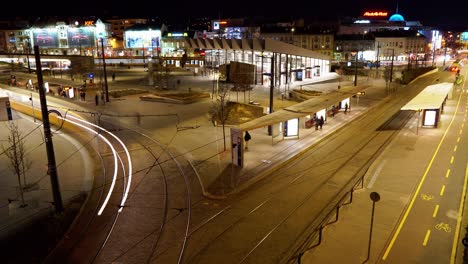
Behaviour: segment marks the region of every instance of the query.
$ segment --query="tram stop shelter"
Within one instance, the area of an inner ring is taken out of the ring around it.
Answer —
[[[291,138],[298,138],[301,130],[311,128],[307,126],[308,121],[312,119],[313,114],[316,114],[318,118],[322,115],[325,121],[333,105],[338,109],[343,109],[346,103],[351,110],[351,102],[350,97],[357,96],[364,94],[364,90],[370,87],[370,85],[364,85],[360,86],[351,86],[342,88],[326,94],[320,95],[299,103],[244,123],[236,127],[231,128],[231,144],[232,164],[243,167],[244,146],[243,138],[244,132],[264,127],[269,127],[269,135],[271,135],[272,145],[284,139]]]
[[[419,115],[422,113],[422,120],[420,125],[418,121],[418,126],[425,127],[429,127],[436,128],[440,120],[440,116],[443,112],[443,109],[447,99],[451,99],[453,91],[453,83],[447,82],[431,85],[428,86],[410,101],[400,109],[402,110],[417,111]]]

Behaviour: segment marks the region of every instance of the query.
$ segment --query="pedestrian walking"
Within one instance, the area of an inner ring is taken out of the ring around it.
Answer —
[[[320,117],[319,122],[319,126],[320,130],[321,130],[324,123],[324,119],[323,115],[321,116]]]
[[[332,110],[331,108],[332,113],[332,117],[334,117],[336,109],[335,105],[332,105]]]
[[[247,130],[245,133],[244,139],[245,143],[245,149],[248,150],[248,143],[251,139],[251,136]]]
[[[345,110],[344,113],[346,114],[348,111],[349,106],[347,102],[346,102],[345,106]]]
[[[95,105],[98,106],[99,102],[99,97],[97,93],[95,95]]]
[[[141,125],[141,116],[139,112],[136,113],[137,124],[140,125]]]
[[[112,74],[112,81],[115,81],[116,76],[114,72]]]
[[[319,120],[314,112],[313,120],[315,128],[315,130],[318,130],[319,126]]]

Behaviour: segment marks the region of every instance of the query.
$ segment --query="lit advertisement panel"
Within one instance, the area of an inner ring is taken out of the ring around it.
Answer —
[[[37,29],[33,30],[33,39],[34,45],[36,45],[40,47],[47,47],[54,48],[58,47],[58,37],[57,30],[55,29]]]
[[[88,28],[70,28],[68,31],[68,43],[69,47],[90,46],[94,46],[95,38],[94,30],[92,28],[86,27]]]
[[[468,42],[468,32],[465,32],[461,33],[461,41],[466,42]]]
[[[161,31],[159,30],[148,30],[144,31],[129,31],[125,32],[125,44],[126,48],[128,48],[159,47],[160,45]]]
[[[424,121],[423,125],[426,126],[435,126],[436,123],[437,113],[435,110],[426,110],[425,113]]]

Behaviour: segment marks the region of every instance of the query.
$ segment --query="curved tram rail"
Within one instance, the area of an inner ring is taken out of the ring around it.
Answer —
[[[161,143],[142,133],[135,130],[118,128],[115,134],[108,130],[81,119],[75,117],[67,113],[63,118],[64,122],[69,122],[95,135],[99,141],[94,142],[94,146],[101,161],[102,177],[96,177],[93,189],[89,195],[86,205],[81,210],[80,217],[76,219],[72,227],[56,249],[48,257],[45,262],[50,263],[64,262],[69,263],[104,263],[124,261],[128,263],[149,263],[157,251],[168,219],[170,184],[175,181],[184,181],[186,197],[184,202],[177,207],[179,212],[186,211],[186,221],[181,224],[187,235],[190,222],[190,192],[187,179],[179,163],[172,153]],[[178,259],[173,262],[180,261],[183,255],[186,239],[183,239]],[[132,166],[140,168],[138,171],[132,172]],[[112,177],[108,177],[108,172],[113,172]],[[132,160],[139,160],[133,165]],[[133,146],[130,150],[125,146]]]

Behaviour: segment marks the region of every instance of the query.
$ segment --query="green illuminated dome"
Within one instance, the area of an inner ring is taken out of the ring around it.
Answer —
[[[399,14],[393,14],[389,19],[389,21],[396,22],[403,22],[405,21],[403,16]]]

